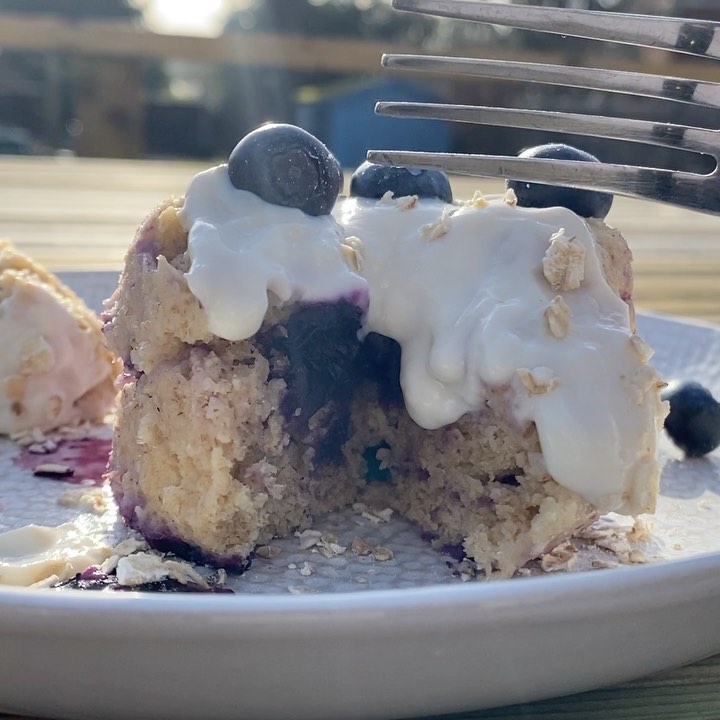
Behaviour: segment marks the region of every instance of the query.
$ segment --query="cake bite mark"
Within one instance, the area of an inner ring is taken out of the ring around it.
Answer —
[[[579,288],[584,278],[586,249],[574,236],[567,236],[562,228],[550,237],[549,245],[542,262],[544,276],[555,291],[567,291]]]
[[[544,312],[548,327],[551,333],[555,338],[560,339],[565,338],[569,330],[572,313],[569,307],[563,298],[558,295],[553,300]]]

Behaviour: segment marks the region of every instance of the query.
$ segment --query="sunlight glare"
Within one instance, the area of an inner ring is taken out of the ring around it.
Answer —
[[[204,0],[200,3],[196,0],[151,0],[146,12],[146,20],[151,28],[156,31],[166,33],[196,35],[216,35],[220,33],[225,16],[226,8],[226,0]]]

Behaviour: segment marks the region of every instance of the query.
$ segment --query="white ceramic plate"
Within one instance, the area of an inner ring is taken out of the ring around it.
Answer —
[[[327,521],[339,532],[361,531],[392,547],[396,557],[390,562],[354,565],[343,556],[326,561],[310,555],[313,575],[301,575],[293,553],[297,540],[286,540],[285,555],[257,566],[234,583],[237,595],[167,595],[0,589],[0,710],[51,717],[158,718],[396,718],[478,709],[591,689],[686,663],[720,651],[720,451],[700,460],[684,461],[665,439],[661,448],[666,456],[661,499],[649,547],[655,560],[647,564],[592,572],[564,573],[499,581],[462,583],[449,572],[444,558],[431,551],[401,522],[375,524],[352,513]],[[691,377],[720,392],[720,332],[718,328],[645,315],[639,319],[641,332],[657,350],[656,365],[666,377]],[[12,464],[16,449],[6,443],[0,450],[0,528],[30,522],[61,522],[70,509],[57,510],[58,482],[39,480]],[[96,306],[115,280],[110,274],[76,274],[67,278]]]

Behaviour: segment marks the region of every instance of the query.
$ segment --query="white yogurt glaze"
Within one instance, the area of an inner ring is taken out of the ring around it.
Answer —
[[[75,520],[56,527],[29,525],[0,534],[0,585],[28,586],[45,581],[49,584],[69,579],[92,565],[100,565],[112,552],[105,539],[107,528],[99,519],[88,516],[81,516]]]
[[[31,428],[46,430],[80,421],[84,416],[80,399],[110,375],[112,368],[107,358],[103,356],[96,329],[78,320],[63,303],[63,299],[27,272],[3,278],[7,293],[0,301],[0,341],[2,348],[0,355],[0,433],[12,433]]]
[[[451,205],[436,201],[344,199],[337,203],[333,218],[297,218],[297,212],[273,206],[231,188],[223,167],[197,176],[189,188],[182,215],[190,233],[189,286],[207,310],[210,328],[229,340],[250,336],[262,323],[268,289],[284,301],[346,296],[367,286],[370,298],[363,329],[393,337],[402,347],[401,383],[409,415],[424,428],[437,428],[484,409],[491,391],[503,390],[517,425],[536,424],[547,470],[557,482],[580,494],[602,511],[652,512],[658,473],[655,448],[658,416],[657,375],[647,364],[643,346],[632,333],[628,306],[611,290],[603,275],[597,244],[586,222],[565,208],[520,209],[499,199]],[[359,275],[342,268],[339,247],[344,235],[360,256]]]
[[[279,302],[336,300],[343,297],[361,302],[367,295],[366,281],[351,270],[343,258],[341,246],[343,231],[331,216],[312,217],[297,209],[268,204],[252,193],[234,188],[229,179],[226,166],[219,166],[196,175],[189,188],[180,216],[189,231],[188,249],[192,264],[187,276],[188,286],[206,309],[211,332],[232,341],[251,337],[260,328],[270,301]]]

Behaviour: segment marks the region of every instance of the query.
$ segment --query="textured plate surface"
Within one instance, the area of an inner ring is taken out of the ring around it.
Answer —
[[[47,716],[308,718],[416,716],[525,701],[598,687],[694,660],[720,650],[720,450],[700,460],[687,461],[663,438],[662,496],[643,549],[652,562],[593,572],[563,573],[501,581],[463,583],[449,570],[447,558],[430,549],[411,526],[394,518],[386,523],[355,509],[321,521],[319,529],[333,532],[342,547],[358,536],[393,550],[393,559],[380,561],[346,552],[326,558],[314,548],[300,550],[297,537],[277,542],[282,553],[272,560],[257,560],[251,571],[230,582],[238,594],[191,596],[0,589],[0,709]],[[656,350],[655,364],[666,378],[694,378],[720,394],[720,328],[652,316],[640,316],[640,331]],[[0,444],[0,531],[29,523],[58,524],[77,516],[78,509],[57,504],[68,484],[36,478],[16,464],[17,448],[7,442]],[[65,276],[96,308],[116,282],[113,274],[88,273]],[[112,510],[100,519],[114,532]],[[28,677],[33,677],[33,693],[27,693]]]

